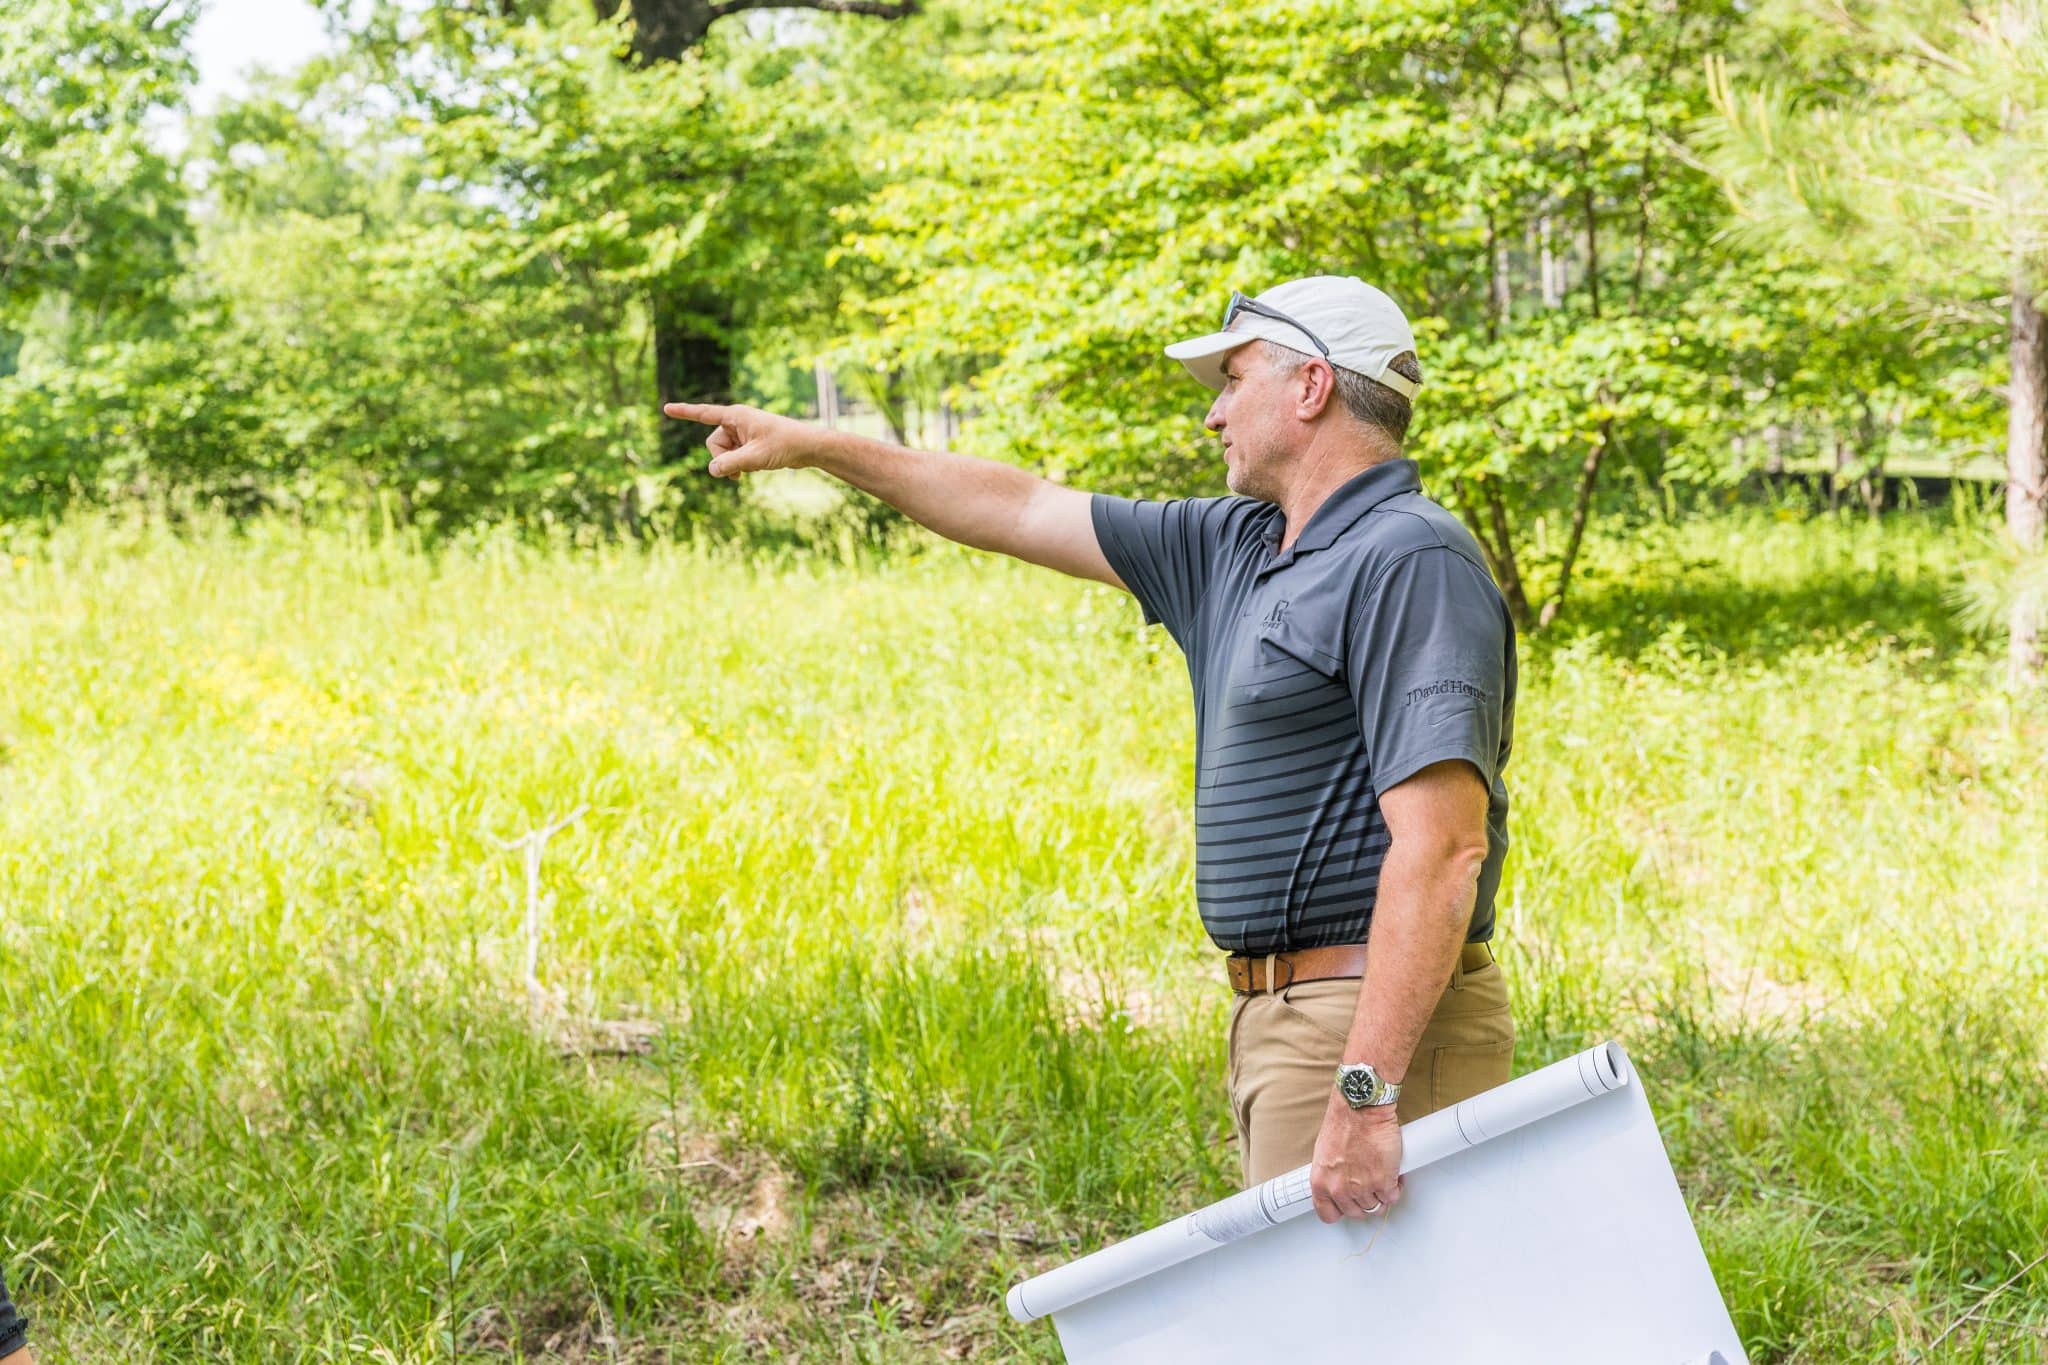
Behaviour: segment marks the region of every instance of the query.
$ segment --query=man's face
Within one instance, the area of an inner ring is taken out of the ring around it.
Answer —
[[[1256,340],[1229,353],[1224,363],[1226,383],[1213,402],[1204,424],[1223,438],[1227,488],[1234,493],[1267,501],[1279,502],[1285,487],[1284,475],[1308,429],[1297,419],[1292,367],[1274,365],[1264,343]]]

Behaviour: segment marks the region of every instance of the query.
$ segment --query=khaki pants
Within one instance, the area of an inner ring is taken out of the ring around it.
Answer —
[[[1247,1187],[1310,1162],[1351,1025],[1361,983],[1354,978],[1310,982],[1236,998],[1229,1026],[1229,1084],[1245,1182]],[[1422,1035],[1406,1072],[1397,1114],[1404,1123],[1510,1080],[1514,1032],[1504,978],[1498,965],[1489,963],[1472,971],[1458,968]]]

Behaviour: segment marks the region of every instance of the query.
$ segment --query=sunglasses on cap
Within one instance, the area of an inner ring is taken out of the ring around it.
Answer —
[[[1237,290],[1233,290],[1224,318],[1221,330],[1228,331],[1236,316],[1243,312],[1272,319],[1294,328],[1307,337],[1326,360],[1330,358],[1330,349],[1318,336],[1300,322],[1284,313],[1259,303],[1254,299]]]

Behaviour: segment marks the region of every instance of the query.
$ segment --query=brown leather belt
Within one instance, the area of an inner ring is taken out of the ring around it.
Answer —
[[[1262,993],[1268,989],[1268,963],[1272,964],[1273,989],[1284,989],[1293,985],[1328,979],[1358,979],[1364,975],[1367,949],[1364,944],[1332,946],[1257,956],[1231,955],[1225,959],[1231,989],[1238,994]],[[1458,966],[1460,972],[1473,972],[1495,961],[1487,942],[1465,943]]]

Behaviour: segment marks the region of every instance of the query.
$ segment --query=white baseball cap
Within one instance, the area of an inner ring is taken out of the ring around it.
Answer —
[[[1220,331],[1168,345],[1164,354],[1181,362],[1193,376],[1212,389],[1220,390],[1226,382],[1222,367],[1229,352],[1255,339],[1265,339],[1298,351],[1324,355],[1331,365],[1360,373],[1412,399],[1420,385],[1387,367],[1402,353],[1417,351],[1412,330],[1404,314],[1387,294],[1356,277],[1324,275],[1287,281],[1253,298],[1234,292]]]

